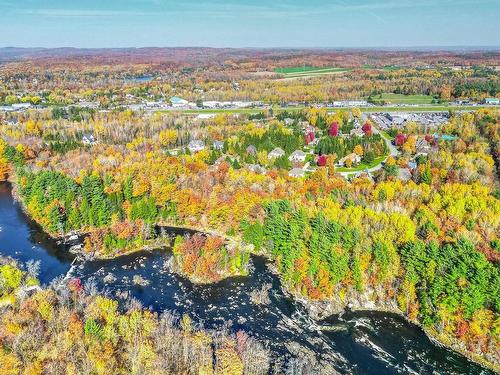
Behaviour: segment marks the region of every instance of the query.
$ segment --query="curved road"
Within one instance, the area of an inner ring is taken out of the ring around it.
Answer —
[[[382,168],[383,167],[382,163],[386,161],[388,157],[387,156],[384,160],[375,166],[368,169],[362,170],[361,171],[357,170],[350,171],[338,172],[340,174],[344,177],[346,177],[351,174],[356,173],[364,173],[368,172],[370,174]],[[387,145],[390,151],[388,156],[392,156],[396,158],[400,153],[398,149],[392,144],[391,140],[387,139],[381,134]],[[371,121],[372,125],[372,130],[374,134],[380,134],[380,130],[376,126],[374,121]],[[362,121],[363,123],[368,120],[368,116],[364,112],[362,115]]]

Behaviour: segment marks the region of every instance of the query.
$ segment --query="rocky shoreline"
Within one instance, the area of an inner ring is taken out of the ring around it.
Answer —
[[[451,336],[437,332],[434,330],[426,328],[418,321],[409,319],[398,307],[395,300],[389,300],[382,302],[376,302],[367,298],[367,292],[363,295],[353,293],[345,299],[349,301],[347,304],[339,301],[330,300],[322,301],[317,301],[309,300],[292,292],[288,291],[283,286],[283,290],[289,294],[305,308],[311,318],[316,321],[320,321],[334,315],[344,314],[347,311],[376,311],[396,314],[402,317],[408,322],[419,327],[431,341],[438,345],[457,352],[463,355],[471,361],[494,371],[500,374],[500,360],[499,353],[488,354],[488,353],[478,354],[467,350],[464,343]]]
[[[287,288],[276,267],[265,251],[256,252],[252,251],[253,255],[263,256],[269,261],[268,268],[271,272],[279,277],[283,293],[301,304],[313,320],[319,321],[333,315],[339,315],[349,310],[354,311],[377,311],[398,314],[410,323],[419,326],[430,340],[439,345],[455,351],[463,355],[470,360],[500,374],[500,353],[486,353],[478,354],[467,350],[464,343],[451,336],[439,333],[424,327],[417,321],[411,320],[399,309],[395,300],[384,300],[378,297],[376,302],[368,296],[372,294],[379,295],[375,289],[361,294],[357,292],[351,292],[345,297],[345,301],[329,299],[331,300],[316,301],[307,299]],[[74,247],[74,254],[78,257],[83,256],[84,261],[91,260],[107,260],[141,251],[150,251],[158,249],[161,245],[156,244],[149,246],[137,248],[118,255],[108,257],[84,252],[83,247],[79,248]],[[242,242],[236,237],[229,238],[216,231],[183,226],[170,225],[157,227],[184,231],[199,232],[207,234],[215,234],[223,237],[227,240]],[[63,236],[56,236],[43,230],[47,235],[60,244],[66,244],[70,241],[79,241],[86,233],[73,232]],[[172,258],[171,263],[171,271],[189,280],[195,284],[210,284],[210,281],[196,279],[177,271]],[[26,210],[22,201],[17,194],[15,181],[8,179],[12,186],[12,194],[15,200],[20,203],[24,213],[31,219]],[[222,278],[235,277],[246,275],[229,275]]]

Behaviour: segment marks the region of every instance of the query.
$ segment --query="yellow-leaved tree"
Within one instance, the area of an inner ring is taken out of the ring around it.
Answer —
[[[4,181],[7,178],[9,170],[9,166],[7,158],[4,156],[7,145],[6,144],[1,138],[0,141],[0,181]]]
[[[161,131],[159,134],[159,140],[161,145],[164,146],[170,146],[175,145],[176,142],[178,137],[177,132],[176,130],[172,129],[168,129]]]
[[[356,145],[353,150],[353,152],[359,156],[363,156],[364,152],[364,151],[361,145]]]

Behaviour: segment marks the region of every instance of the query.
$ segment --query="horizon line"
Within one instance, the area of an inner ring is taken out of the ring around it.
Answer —
[[[110,46],[102,47],[87,47],[57,46],[11,46],[0,46],[0,49],[38,49],[42,50],[61,49],[90,50],[115,50],[138,49],[162,49],[186,48],[226,49],[279,49],[288,50],[292,49],[311,50],[345,49],[389,49],[393,50],[404,49],[456,49],[465,48],[470,49],[474,48],[481,49],[500,49],[500,45],[410,45],[388,46],[303,46],[220,46],[188,45],[166,46],[156,46],[152,45],[146,46],[128,46],[114,47]]]

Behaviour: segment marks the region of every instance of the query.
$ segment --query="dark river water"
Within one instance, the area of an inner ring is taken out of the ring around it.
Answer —
[[[80,277],[86,283],[94,282],[100,292],[119,299],[133,297],[141,302],[144,307],[157,311],[169,310],[180,314],[187,313],[196,322],[209,329],[219,329],[225,326],[234,331],[242,329],[268,346],[278,359],[285,361],[298,351],[294,348],[302,348],[299,357],[314,355],[343,374],[489,374],[493,373],[471,362],[461,355],[432,343],[419,327],[410,324],[398,315],[378,312],[347,312],[339,316],[333,316],[320,323],[315,322],[308,317],[303,307],[282,292],[279,279],[268,270],[266,260],[260,257],[252,257],[253,269],[249,276],[230,278],[216,284],[200,286],[170,272],[168,264],[171,254],[168,250],[137,253],[111,260],[71,264],[74,258],[64,246],[58,245],[44,234],[36,224],[29,220],[12,197],[10,184],[0,183],[0,255],[10,256],[22,262],[31,260],[40,261],[40,279],[45,285],[58,276]],[[269,297],[272,303],[265,305],[253,303],[250,293],[266,284],[270,284]],[[141,286],[133,282],[134,275],[145,281]],[[324,330],[331,326],[336,330]]]

